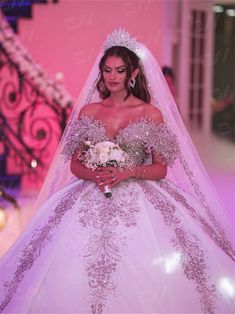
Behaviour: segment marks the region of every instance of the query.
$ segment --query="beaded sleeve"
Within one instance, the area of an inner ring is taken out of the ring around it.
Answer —
[[[90,141],[94,145],[107,139],[105,128],[101,122],[96,120],[91,117],[86,116],[82,115],[78,120],[69,124],[67,128],[68,131],[65,135],[65,144],[63,148],[61,153],[64,157],[64,161],[68,161],[71,157],[74,152],[82,143],[86,141]]]
[[[136,140],[141,141],[146,151],[153,151],[161,156],[163,160],[163,163],[169,165],[167,166],[172,166],[175,160],[179,154],[180,150],[177,138],[175,134],[168,128],[167,124],[163,122],[159,124],[147,118],[144,118],[138,121],[130,123],[124,130],[120,130],[117,139],[120,145],[125,145],[131,140]]]

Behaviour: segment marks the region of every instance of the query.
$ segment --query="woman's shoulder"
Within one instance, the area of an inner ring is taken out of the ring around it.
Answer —
[[[146,103],[144,107],[144,116],[158,123],[164,122],[162,114],[160,110],[156,107],[149,103]]]
[[[90,117],[94,117],[99,107],[100,103],[101,102],[96,102],[98,103],[91,103],[84,105],[81,109],[79,113],[79,117],[81,117],[83,115]]]

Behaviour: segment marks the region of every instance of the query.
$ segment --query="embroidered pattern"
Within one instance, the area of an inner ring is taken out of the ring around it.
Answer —
[[[83,183],[75,187],[66,194],[55,208],[52,215],[49,218],[47,224],[41,226],[37,228],[32,236],[30,241],[27,245],[22,252],[21,256],[18,261],[15,272],[13,273],[12,278],[4,283],[5,291],[5,295],[3,299],[0,304],[0,312],[2,312],[11,300],[16,292],[21,282],[24,278],[26,272],[30,270],[36,260],[40,255],[42,250],[52,238],[54,229],[59,226],[62,220],[64,215],[70,210],[78,198],[80,193],[86,188],[88,184],[87,182],[83,182]]]
[[[85,270],[91,292],[90,310],[92,314],[102,314],[106,305],[108,294],[115,294],[116,289],[115,274],[120,266],[127,237],[126,232],[137,224],[139,208],[138,201],[138,192],[133,189],[133,179],[121,183],[113,189],[112,199],[106,198],[97,188],[87,191],[78,206],[78,220],[88,233],[89,237],[84,256]],[[226,238],[224,232],[212,214],[198,185],[193,179],[193,175],[182,157],[177,139],[165,123],[158,124],[146,118],[131,122],[124,129],[120,130],[114,140],[129,154],[128,167],[142,163],[147,156],[153,150],[163,157],[165,163],[172,166],[178,156],[184,169],[205,208],[210,220],[209,222],[192,207],[184,197],[165,180],[154,182],[161,188],[185,208],[196,221],[200,224],[202,228],[227,255],[234,259],[235,253],[230,243]],[[166,197],[152,184],[138,180],[147,199],[161,214],[163,220],[169,231],[173,247],[180,253],[183,272],[188,279],[193,281],[200,296],[201,306],[204,313],[209,314],[214,313],[216,292],[215,286],[211,284],[207,275],[206,254],[200,247],[200,240],[186,228],[173,202]],[[11,279],[4,283],[5,289],[5,298],[0,304],[0,313],[11,301],[26,273],[33,265],[35,261],[40,255],[42,250],[52,238],[56,227],[60,224],[64,216],[74,205],[79,196],[91,182],[87,181],[74,188],[62,197],[61,201],[55,208],[47,223],[37,228],[28,244],[24,249]],[[65,161],[69,160],[74,151],[85,141],[89,140],[94,144],[108,139],[106,132],[105,125],[91,117],[83,116],[70,126],[65,136],[66,143],[62,152]]]
[[[165,164],[172,166],[180,151],[179,145],[176,136],[173,134],[165,123],[158,124],[149,118],[142,118],[138,120],[131,122],[123,129],[120,129],[116,137],[113,141],[118,143],[122,149],[128,153],[129,157],[127,164],[127,167],[132,167],[137,164],[141,164],[150,152],[153,149],[157,154],[161,155]],[[65,136],[66,143],[62,152],[66,161],[70,158],[74,151],[85,141],[89,140],[94,145],[99,142],[109,140],[106,134],[105,125],[100,121],[88,116],[82,115],[77,121],[70,125],[69,130]]]
[[[174,189],[172,185],[169,182],[161,180],[163,181],[159,181],[158,185],[170,194],[177,201],[183,206],[187,209],[191,216],[198,221],[202,228],[207,234],[225,253],[226,254],[231,257],[232,260],[235,260],[235,251],[232,246],[232,245],[225,235],[225,231],[220,227],[219,232],[211,225],[207,222],[205,218],[200,215],[187,201],[183,195],[178,192],[176,188]]]
[[[212,213],[210,208],[206,201],[205,195],[202,192],[198,184],[194,179],[193,173],[189,168],[186,160],[183,159],[182,155],[179,155],[179,158],[180,162],[182,165],[186,174],[189,179],[192,186],[193,186],[194,190],[199,197],[200,200],[206,211],[208,217],[212,223],[217,232],[220,234],[220,237],[226,238],[226,236],[220,225],[213,214]]]
[[[102,313],[105,306],[108,294],[110,293],[114,294],[116,289],[116,285],[112,277],[113,273],[117,270],[118,264],[122,258],[122,249],[125,244],[127,228],[134,227],[137,222],[137,218],[136,214],[140,211],[137,205],[138,195],[127,181],[122,183],[117,187],[113,189],[113,194],[111,199],[107,199],[99,190],[94,190],[87,192],[86,198],[83,199],[78,214],[79,220],[83,227],[88,229],[90,235],[86,251],[84,255],[85,267],[88,278],[88,283],[91,289],[91,312],[94,314]]]
[[[201,307],[204,313],[213,314],[215,309],[214,299],[216,295],[216,289],[215,285],[208,285],[208,279],[206,273],[205,255],[203,251],[200,247],[197,237],[185,231],[181,228],[175,228],[175,237],[172,242],[176,249],[180,252],[181,256],[181,262],[183,269],[184,273],[189,280],[194,280],[197,286],[197,290],[201,295]]]
[[[129,123],[125,129],[120,130],[117,136],[117,140],[120,146],[125,145],[129,142],[135,140],[140,140],[144,146],[146,151],[155,150],[153,151],[162,156],[163,162],[169,166],[172,166],[176,158],[178,157],[180,150],[177,138],[170,130],[168,126],[164,122],[159,124],[148,118],[142,118],[138,120]]]
[[[200,243],[196,236],[189,231],[184,230],[183,224],[177,214],[176,208],[168,201],[166,197],[162,196],[158,190],[146,182],[140,182],[141,186],[147,198],[155,208],[160,211],[166,224],[171,231],[171,241],[180,254],[181,258],[181,263],[184,273],[189,280],[193,280],[195,282],[197,291],[201,296],[201,307],[204,313],[209,314],[214,313],[215,305],[215,294],[216,290],[215,286],[209,283],[209,280],[206,274],[207,269],[205,252],[200,247]]]
[[[76,148],[77,148],[85,141],[90,141],[94,144],[107,140],[106,131],[104,125],[99,121],[92,118],[88,116],[82,115],[78,120],[71,123],[69,125],[67,128],[67,133],[64,135],[65,139],[65,144],[61,153],[64,157],[64,160],[67,161],[70,159]]]

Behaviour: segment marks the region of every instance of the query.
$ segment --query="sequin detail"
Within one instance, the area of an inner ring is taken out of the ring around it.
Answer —
[[[88,116],[83,115],[76,121],[74,121],[68,125],[67,129],[67,133],[64,135],[65,139],[65,144],[61,153],[64,157],[64,160],[67,161],[70,159],[76,148],[77,148],[85,141],[91,141],[92,144],[95,144],[109,139],[106,135],[106,131],[104,125],[99,121],[92,118]]]
[[[180,252],[181,260],[182,267],[185,274],[189,280],[194,280],[197,286],[197,290],[201,295],[201,307],[203,312],[209,314],[213,314],[215,310],[215,304],[214,299],[216,296],[216,289],[215,285],[208,285],[208,279],[205,271],[206,267],[204,250],[200,249],[200,244],[197,237],[187,232],[180,228],[175,228],[175,237],[172,241],[175,248]]]
[[[215,243],[215,244],[223,250],[225,254],[232,258],[231,259],[235,261],[235,251],[232,246],[232,245],[225,235],[225,232],[219,224],[217,221],[215,225],[219,226],[219,233],[214,227],[212,223],[212,225],[189,204],[184,196],[178,192],[176,188],[173,187],[173,184],[162,180],[163,181],[159,181],[158,185],[163,189],[169,193],[172,197],[188,210],[189,214],[195,219],[196,219],[199,224],[202,228],[207,234]]]
[[[5,290],[5,294],[4,299],[0,302],[0,312],[2,312],[5,308],[11,301],[25,275],[25,273],[31,269],[36,259],[40,256],[43,249],[52,238],[53,236],[54,229],[59,226],[62,220],[64,215],[70,210],[78,198],[80,193],[88,186],[88,182],[84,182],[73,188],[64,196],[62,198],[58,205],[55,208],[52,215],[48,217],[48,222],[44,225],[37,228],[33,234],[30,241],[22,251],[21,257],[18,259],[18,263],[15,271],[12,275],[12,278],[4,283]]]
[[[210,314],[214,313],[215,305],[216,289],[214,285],[209,283],[209,279],[206,273],[207,269],[205,252],[200,247],[200,242],[197,237],[188,230],[185,230],[183,224],[180,219],[175,206],[152,185],[146,182],[141,182],[140,184],[149,202],[153,205],[155,209],[160,211],[163,217],[163,220],[171,232],[171,241],[176,250],[178,251],[181,257],[180,261],[185,275],[189,280],[193,280],[196,286],[197,291],[200,295],[201,308],[205,314]]]
[[[195,180],[193,174],[193,173],[189,168],[187,161],[183,159],[182,155],[180,155],[179,158],[180,161],[188,178],[189,178],[190,182],[193,187],[195,192],[204,208],[208,217],[216,230],[216,231],[220,236],[220,238],[226,238],[226,235],[224,231],[219,223],[216,219],[212,212],[210,207],[207,202],[205,196],[202,192],[198,184]],[[234,258],[235,257],[231,258],[234,259]]]
[[[172,166],[176,158],[178,157],[180,150],[177,138],[170,130],[170,129],[165,122],[158,124],[154,121],[148,118],[142,118],[138,120],[129,123],[125,129],[119,130],[117,137],[117,141],[121,147],[127,145],[129,142],[138,140],[141,141],[146,151],[148,152],[152,150],[163,158],[163,163],[169,165],[167,166]]]
[[[147,155],[153,150],[162,157],[163,163],[172,166],[180,151],[179,145],[176,136],[171,132],[169,127],[164,123],[158,124],[152,120],[146,117],[128,123],[128,124],[124,129],[120,129],[116,137],[113,141],[119,144],[122,149],[127,152],[129,157],[125,167],[129,168],[136,164],[138,165],[142,164]],[[69,159],[77,147],[83,142],[89,140],[93,145],[106,140],[110,140],[106,134],[105,124],[89,116],[82,115],[77,121],[72,123],[69,127],[69,131],[65,135],[65,139],[66,143],[62,152],[66,161]]]
[[[137,192],[133,191],[131,184],[126,181],[122,183],[117,187],[113,189],[113,194],[111,199],[107,199],[99,190],[91,190],[87,193],[80,206],[78,214],[79,220],[82,226],[88,229],[89,234],[89,238],[84,257],[85,267],[88,278],[88,283],[91,290],[91,314],[101,314],[105,308],[107,297],[111,292],[114,296],[117,286],[113,279],[113,273],[118,270],[118,265],[122,259],[122,251],[127,238],[125,233],[127,229],[136,225],[137,221],[137,213],[140,211],[137,204],[138,196]]]

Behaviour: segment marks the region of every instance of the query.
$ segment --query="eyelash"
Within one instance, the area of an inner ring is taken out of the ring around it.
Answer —
[[[120,69],[122,70],[117,70],[118,73],[123,73],[127,70],[124,69]],[[103,72],[110,73],[110,70],[105,68],[104,67]]]

